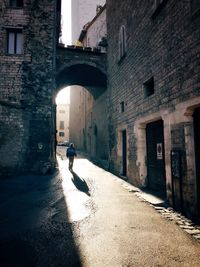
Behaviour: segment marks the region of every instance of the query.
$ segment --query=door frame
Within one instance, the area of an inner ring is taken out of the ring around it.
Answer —
[[[127,132],[125,128],[123,131],[122,129],[122,138],[121,136],[122,140],[122,175],[126,177],[127,175]]]
[[[197,134],[197,131],[198,130],[200,130],[200,127],[197,129],[196,124],[196,122],[200,117],[200,111],[200,107],[197,107],[194,111],[193,115],[193,119],[194,135],[194,146],[195,164],[196,184],[196,191],[197,209],[197,215],[200,216],[200,168],[199,164],[200,160],[200,151],[198,151],[197,147],[200,143],[200,139],[199,135],[200,133]],[[196,114],[198,111],[199,113],[197,116],[199,116],[199,118],[196,117]]]
[[[122,176],[127,177],[128,175],[128,163],[129,165],[128,156],[128,140],[127,125],[123,124],[124,125],[120,125],[117,129],[117,153],[118,161],[119,175]],[[126,133],[125,150],[123,147],[123,133]],[[123,165],[124,163],[124,167]]]
[[[159,195],[160,193],[163,198],[166,198],[166,180],[165,159],[165,148],[164,127],[164,123],[163,119],[160,119],[146,124],[146,155],[147,155],[146,159],[147,171],[147,188],[158,193]],[[149,177],[156,176],[153,180]],[[151,173],[153,169],[157,173]],[[153,146],[150,145],[153,144]]]

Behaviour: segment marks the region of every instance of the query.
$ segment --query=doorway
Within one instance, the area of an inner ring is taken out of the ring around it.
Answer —
[[[165,163],[164,138],[164,134],[163,123],[162,119],[154,122],[147,124],[146,129],[147,152],[147,179],[148,189],[152,190],[158,195],[163,198],[166,198],[166,184]]]
[[[195,110],[193,115],[194,123],[194,134],[195,152],[196,170],[196,179],[197,193],[197,212],[199,217],[200,215],[200,148],[199,150],[200,146],[200,107]]]
[[[122,130],[122,175],[125,176],[127,175],[127,137],[126,130]]]

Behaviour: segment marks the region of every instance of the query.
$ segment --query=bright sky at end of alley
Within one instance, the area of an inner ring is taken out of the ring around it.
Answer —
[[[56,104],[69,104],[70,102],[70,87],[67,87],[63,89],[57,94],[56,99]]]
[[[62,42],[65,44],[71,44],[71,0],[62,0],[62,18],[61,22],[62,26]]]
[[[62,26],[62,42],[67,45],[67,44],[71,44],[71,0],[62,0],[62,18],[61,22]],[[66,87],[57,94],[56,101],[57,104],[69,104],[70,100],[70,87]]]

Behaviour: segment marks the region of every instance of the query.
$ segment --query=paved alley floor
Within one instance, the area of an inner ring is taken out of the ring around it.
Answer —
[[[134,190],[128,190],[129,185],[110,173],[94,165],[86,159],[80,157],[75,159],[73,172],[68,171],[68,163],[64,155],[64,148],[60,148],[61,157],[59,157],[59,170],[52,176],[24,176],[0,181],[0,267],[66,267],[70,266],[97,267],[128,267],[179,266],[200,267],[200,242],[181,229],[175,222],[166,219],[148,203],[142,201]]]

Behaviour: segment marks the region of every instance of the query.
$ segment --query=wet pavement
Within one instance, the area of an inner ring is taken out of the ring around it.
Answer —
[[[180,222],[185,220],[175,213],[162,206],[162,200],[147,193],[143,192],[108,172],[94,165],[85,158],[81,157],[75,159],[73,173],[68,170],[68,163],[65,157],[65,147],[59,147],[58,152],[60,156],[58,160],[60,169],[52,176],[22,176],[0,181],[0,267],[60,267],[76,266],[91,267],[106,266],[110,267],[161,266],[188,266],[193,267],[200,266],[200,243],[188,232],[181,228],[182,222],[178,225],[176,220],[163,215],[168,211],[168,215],[175,218]],[[188,230],[199,230],[189,228],[191,224],[187,221]]]

